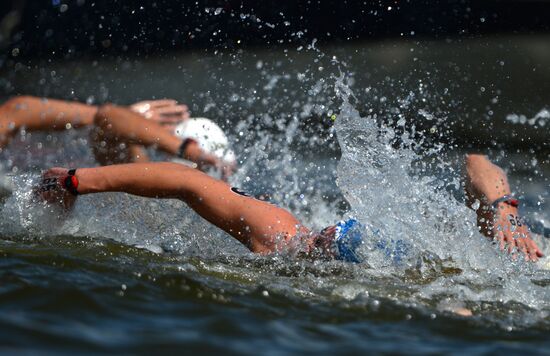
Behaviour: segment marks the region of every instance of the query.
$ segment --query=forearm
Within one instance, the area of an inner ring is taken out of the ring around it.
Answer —
[[[24,127],[28,130],[63,130],[69,128],[77,128],[89,125],[93,123],[94,116],[98,110],[96,106],[73,102],[27,96],[19,96],[11,99],[0,106],[0,129],[7,128],[14,131]]]
[[[84,168],[78,169],[76,173],[79,183],[78,190],[79,194],[85,194],[105,192],[123,192],[144,197],[163,198],[182,198],[202,179],[206,178],[204,174],[198,171],[180,164],[168,163],[137,163],[91,168]]]
[[[132,144],[139,144],[147,147],[155,145],[164,152],[174,155],[178,154],[181,143],[180,139],[166,130],[159,124],[153,121],[149,120],[127,108],[111,105],[103,105],[99,110],[95,119],[95,123],[106,135],[115,137],[119,140]]]
[[[506,175],[502,169],[490,162],[486,156],[471,154],[466,156],[466,188],[467,192],[470,197],[478,200],[483,204],[490,204],[497,199],[503,196],[511,193],[511,191]]]

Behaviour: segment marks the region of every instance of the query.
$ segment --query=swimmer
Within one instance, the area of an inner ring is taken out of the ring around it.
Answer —
[[[355,250],[361,245],[363,236],[358,232],[358,223],[353,219],[330,226],[317,233],[304,226],[288,211],[267,202],[251,197],[240,191],[195,169],[172,163],[135,163],[93,168],[82,168],[70,170],[62,168],[52,168],[44,173],[42,182],[36,192],[48,203],[59,203],[67,209],[72,207],[78,195],[106,192],[121,192],[151,198],[180,199],[207,221],[223,230],[246,246],[253,252],[264,255],[296,248],[298,253],[320,258],[328,258],[360,263]],[[477,211],[480,230],[487,236],[499,241],[501,249],[507,247],[509,252],[519,251],[523,253],[526,260],[535,261],[543,254],[532,240],[526,226],[522,224],[517,209],[517,200],[513,198],[504,172],[484,156],[470,155],[466,157],[467,189],[470,200],[477,198],[481,203]]]
[[[191,118],[187,106],[178,104],[173,100],[160,100],[139,102],[128,107],[120,107],[112,105],[93,106],[82,103],[39,98],[28,96],[13,97],[0,106],[0,149],[6,146],[14,135],[23,128],[28,131],[58,131],[88,127],[93,127],[90,141],[96,160],[102,165],[149,161],[144,148],[152,146],[175,157],[191,161],[201,170],[207,170],[215,166],[220,172],[224,180],[231,174],[235,165],[235,156],[229,148],[227,138],[219,126],[207,119],[201,118]]]

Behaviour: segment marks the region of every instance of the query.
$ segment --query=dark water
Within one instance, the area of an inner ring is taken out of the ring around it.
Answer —
[[[479,266],[460,249],[452,262],[423,250],[416,263],[404,269],[296,259],[285,256],[260,257],[250,254],[224,234],[208,226],[179,203],[158,203],[114,195],[81,198],[76,212],[66,221],[40,217],[39,208],[24,202],[22,188],[2,204],[0,228],[0,348],[3,352],[54,353],[95,352],[139,353],[186,352],[253,354],[320,353],[511,353],[548,354],[550,323],[550,276],[547,270],[503,259],[476,236],[464,239],[478,255],[487,257],[487,266]],[[195,114],[206,115],[225,125],[243,162],[234,183],[252,190],[265,190],[309,224],[318,228],[335,220],[347,207],[334,182],[339,152],[329,118],[339,110],[340,100],[334,93],[333,77],[341,71],[352,74],[356,108],[363,114],[393,112],[412,91],[414,97],[410,116],[423,108],[437,117],[437,129],[446,134],[445,142],[455,142],[459,148],[445,150],[445,158],[459,167],[460,155],[470,148],[485,148],[510,173],[512,183],[524,198],[526,216],[548,227],[549,126],[510,123],[505,116],[515,113],[531,118],[549,105],[550,77],[548,36],[479,39],[456,42],[407,42],[360,44],[342,48],[216,53],[172,54],[150,59],[124,59],[62,63],[4,64],[2,82],[4,97],[18,93],[125,103],[152,97],[174,97],[190,104]],[[22,135],[0,155],[0,162],[29,185],[27,174],[52,165],[93,165],[83,133]],[[458,306],[472,309],[473,317],[462,317],[449,311]],[[431,120],[418,120],[418,126],[431,127]],[[39,151],[33,143],[44,143]]]
[[[58,352],[95,351],[141,353],[172,352],[221,352],[255,354],[259,352],[270,354],[293,352],[390,352],[414,353],[469,352],[476,353],[499,352],[546,353],[548,346],[548,321],[533,325],[526,329],[507,331],[483,317],[466,318],[401,304],[383,297],[374,302],[362,299],[346,302],[333,298],[322,300],[315,296],[289,296],[279,292],[270,292],[270,281],[266,281],[267,286],[250,285],[242,275],[216,270],[215,265],[225,263],[246,269],[248,263],[241,261],[203,261],[199,258],[183,259],[176,256],[160,256],[113,242],[92,242],[86,239],[59,236],[51,238],[52,242],[36,241],[13,242],[6,240],[2,241],[1,280],[2,311],[0,319],[2,351]],[[262,261],[263,266],[279,279],[287,279],[290,285],[300,281],[301,268],[277,271],[276,262]],[[339,278],[339,271],[330,271],[334,278]],[[381,281],[358,281],[365,285]]]

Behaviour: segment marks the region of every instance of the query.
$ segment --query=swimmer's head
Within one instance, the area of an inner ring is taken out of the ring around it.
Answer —
[[[355,219],[347,219],[349,220],[339,222],[335,225],[330,226],[324,229],[319,233],[315,235],[312,244],[312,250],[320,251],[323,255],[332,257],[332,258],[349,262],[359,263],[361,260],[356,251],[359,246],[363,243],[360,226]]]
[[[362,229],[360,224],[354,219],[347,219],[349,220],[337,222],[336,226],[335,243],[336,247],[335,258],[339,260],[358,263],[361,262],[360,256],[357,254],[357,250],[363,243]]]
[[[196,141],[202,150],[215,156],[224,161],[232,163],[235,162],[235,154],[229,147],[229,142],[223,130],[214,122],[206,118],[194,118],[183,121],[175,129],[175,134],[183,140],[188,139],[192,139]]]

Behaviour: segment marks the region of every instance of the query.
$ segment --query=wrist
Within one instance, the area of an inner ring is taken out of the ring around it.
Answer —
[[[511,197],[512,193],[508,190],[503,190],[505,191],[491,191],[487,192],[487,191],[483,192],[484,199],[488,205],[492,205],[498,200],[501,198],[506,197]]]
[[[79,183],[78,179],[75,174],[76,174],[76,169],[69,169],[67,173],[68,175],[64,178],[62,183],[65,189],[73,195],[75,196],[79,195],[78,189]]]
[[[97,169],[93,168],[80,168],[76,170],[75,175],[78,181],[78,188],[77,190],[79,195],[87,194],[101,191],[101,180],[97,179],[97,172],[96,174]]]
[[[500,203],[494,206],[493,207],[493,208],[497,213],[502,214],[512,214],[517,215],[518,213],[518,209],[516,206],[512,206],[504,203]]]
[[[519,200],[516,198],[511,194],[506,194],[492,201],[491,205],[494,207],[498,207],[496,206],[500,204],[505,204],[510,206],[517,207],[519,206]]]
[[[190,138],[186,138],[181,144],[178,151],[178,157],[197,163],[200,159],[202,155],[202,150],[196,140]]]

